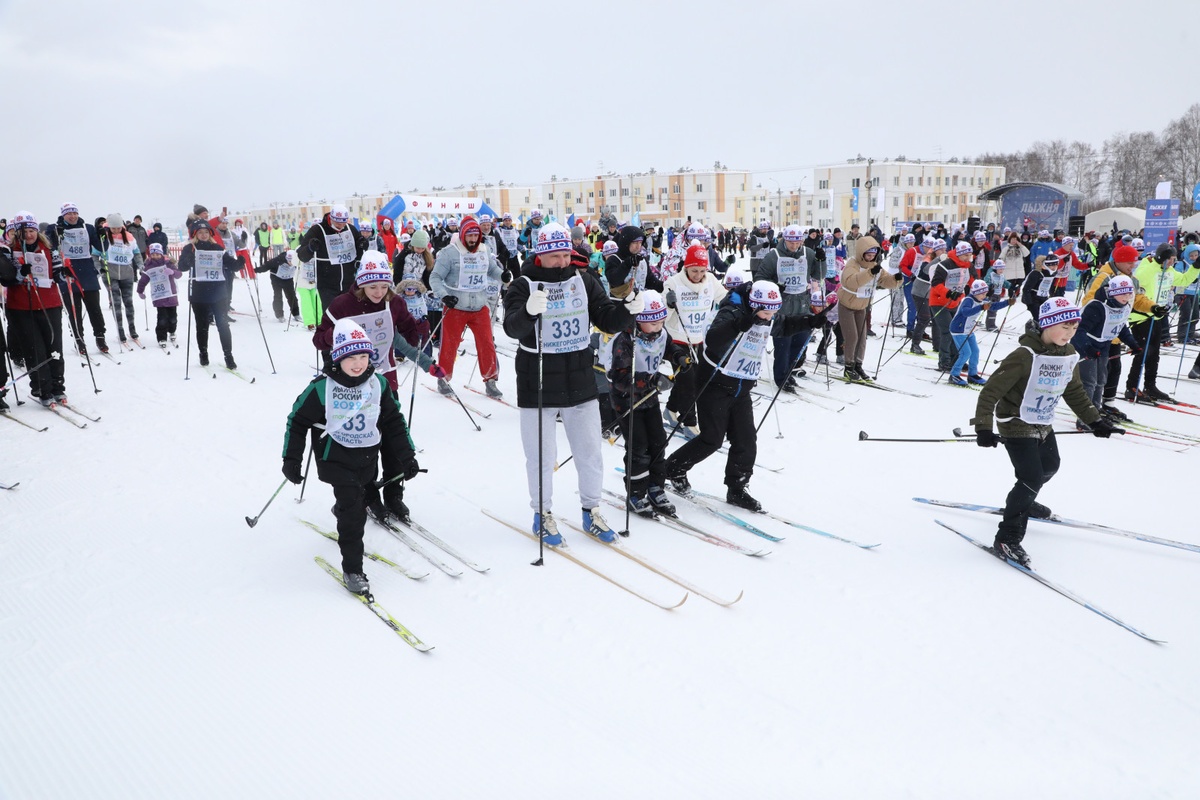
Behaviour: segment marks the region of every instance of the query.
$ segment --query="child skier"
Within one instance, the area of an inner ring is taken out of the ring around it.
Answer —
[[[378,507],[378,490],[375,483],[377,455],[382,451],[384,464],[395,464],[394,472],[385,468],[383,477],[389,487],[414,478],[420,470],[402,412],[382,376],[377,375],[370,363],[375,349],[364,330],[351,319],[338,320],[332,338],[332,363],[298,396],[287,421],[283,453],[283,473],[290,482],[301,484],[305,442],[310,432],[320,480],[333,486],[339,545],[346,588],[357,594],[366,594],[370,588],[363,570],[363,537],[368,505]]]
[[[417,325],[417,337],[421,344],[420,348],[427,356],[432,356],[431,332],[428,319],[429,310],[425,295],[428,290],[419,280],[407,279],[400,282],[398,286],[407,309]]]
[[[1056,277],[1059,261],[1058,257],[1052,254],[1035,262],[1034,269],[1029,272],[1022,285],[1021,294],[1021,301],[1030,312],[1032,318],[1037,319],[1038,312],[1042,304],[1050,297]]]
[[[1107,379],[1109,355],[1115,337],[1128,346],[1136,359],[1142,348],[1128,326],[1128,321],[1132,311],[1135,288],[1133,278],[1118,274],[1097,290],[1094,298],[1085,304],[1082,311],[1079,328],[1071,343],[1081,357],[1079,372],[1087,394],[1093,405],[1103,413],[1103,393]],[[1082,430],[1082,423],[1077,421],[1077,427]]]
[[[994,542],[996,555],[1028,567],[1031,559],[1021,545],[1029,517],[1048,519],[1052,511],[1036,501],[1040,490],[1059,469],[1060,459],[1052,426],[1058,402],[1062,397],[1098,438],[1108,438],[1117,428],[1102,416],[1088,398],[1076,367],[1079,357],[1070,343],[1079,325],[1080,309],[1066,298],[1058,297],[1046,300],[1039,309],[1037,328],[1021,335],[1018,346],[1002,362],[980,394],[972,421],[979,447],[996,447],[1002,440],[1015,470],[1016,482],[1009,494]],[[993,415],[996,419],[1001,437],[992,431]]]
[[[961,301],[949,326],[949,331],[957,350],[958,354],[949,372],[949,381],[953,384],[963,386],[970,384],[985,384],[987,380],[978,374],[979,347],[975,334],[979,316],[991,306],[1005,307],[1009,301],[1001,300],[991,304],[987,299],[990,289],[986,281],[976,279],[970,287],[968,296]],[[959,373],[965,363],[968,368],[968,377],[964,380]]]
[[[742,284],[731,290],[714,318],[705,340],[705,354],[698,364],[698,376],[701,386],[697,402],[700,435],[686,443],[667,460],[666,472],[673,489],[686,496],[692,490],[686,474],[694,466],[718,450],[728,435],[730,446],[725,472],[728,503],[753,511],[761,511],[761,504],[747,492],[746,487],[752,476],[757,450],[751,391],[758,379],[773,317],[783,303],[778,286],[767,281],[757,281],[752,284]]]
[[[166,350],[169,336],[170,343],[175,346],[178,314],[178,300],[176,282],[183,275],[174,263],[165,256],[162,245],[157,242],[148,245],[148,255],[143,264],[143,269],[137,285],[138,297],[144,300],[146,286],[150,286],[152,303],[156,309],[156,324],[155,333],[159,347]]]
[[[626,483],[627,500],[630,510],[642,516],[650,516],[657,512],[674,516],[676,507],[667,499],[663,488],[666,477],[664,452],[666,441],[657,394],[671,386],[671,379],[657,371],[663,360],[675,365],[680,374],[687,371],[691,363],[688,349],[672,339],[663,329],[668,310],[662,296],[655,290],[645,290],[644,309],[637,315],[635,329],[618,333],[613,340],[612,362],[607,374],[612,384],[611,399],[614,411],[618,416],[628,451]]]

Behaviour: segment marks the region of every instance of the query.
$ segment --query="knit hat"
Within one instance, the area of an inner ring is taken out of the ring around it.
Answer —
[[[69,213],[79,214],[79,210],[75,204],[70,202],[64,202],[60,209],[60,215],[65,215]]]
[[[1137,249],[1130,245],[1123,245],[1114,248],[1111,259],[1115,263],[1131,263],[1136,262],[1140,259],[1140,255]]]
[[[1144,240],[1140,238],[1134,238],[1131,243],[1134,248],[1140,252],[1145,248]]]
[[[373,231],[375,226],[373,221],[369,218],[361,218],[358,225],[360,231]]]
[[[1060,258],[1055,254],[1051,253],[1044,258],[1043,263],[1043,268],[1057,268],[1060,263]]]
[[[964,241],[959,241],[955,247],[955,255],[961,257],[971,256],[974,252],[972,246],[968,243]]]
[[[571,229],[571,236],[572,240],[582,240],[586,237],[586,232],[583,226],[577,225]]]
[[[783,303],[777,285],[769,281],[763,280],[758,280],[753,283],[749,297],[750,308],[757,310],[778,310]]]
[[[994,271],[1002,271],[1006,268],[1006,264],[1003,260],[998,258],[992,263],[991,268]]]
[[[648,289],[643,291],[644,304],[643,311],[636,315],[637,322],[655,322],[663,320],[667,317],[668,310],[661,294],[655,290]]]
[[[544,213],[539,209],[535,209],[531,211],[530,216],[531,220],[534,219],[541,219]]]
[[[1080,308],[1070,300],[1064,297],[1053,297],[1044,302],[1040,307],[1038,317],[1038,329],[1045,330],[1050,327],[1067,322],[1080,320],[1081,314]]]
[[[501,216],[501,221],[512,221],[512,215],[508,212],[504,212]]]
[[[406,233],[402,233],[398,238],[398,240],[402,245],[407,244],[412,240],[412,236]]]
[[[572,249],[569,235],[567,231],[562,225],[552,222],[542,226],[538,231],[535,249],[537,256],[556,252],[566,252]]]
[[[478,222],[472,217],[469,216],[464,219],[460,228],[459,235],[464,244],[466,243],[466,236],[470,233],[482,234],[481,228]]]
[[[723,285],[727,290],[731,290],[745,282],[742,274],[731,271],[726,273],[723,281]]]
[[[935,249],[938,241],[935,237],[927,236],[922,239],[921,247],[925,250],[930,250]]]
[[[761,230],[769,230],[771,226],[770,220],[766,219],[762,219],[757,226]]]
[[[1133,281],[1130,277],[1123,275],[1117,275],[1110,280],[1106,287],[1106,292],[1109,297],[1114,297],[1134,293],[1134,286]]]
[[[947,244],[944,239],[939,237],[935,242],[935,250],[940,250],[945,251],[947,248]]]
[[[915,234],[907,233],[903,235],[901,240],[903,244],[910,245],[915,243],[916,239]]]
[[[330,208],[329,217],[331,222],[342,223],[348,223],[350,218],[349,210],[343,204],[335,204]]]
[[[708,233],[706,228],[698,222],[692,222],[687,228],[685,232],[685,241],[689,242],[696,241],[702,241],[706,240]]]
[[[197,216],[202,216],[208,213],[208,209],[201,204],[194,204],[193,209],[193,214]]]
[[[418,229],[411,235],[411,244],[413,249],[419,252],[426,250],[429,244],[429,235],[424,229]]]
[[[987,238],[986,233],[982,231],[977,230],[973,235],[973,240],[977,242],[985,242]]]
[[[110,229],[125,228],[125,223],[121,214],[115,212],[109,214],[107,217],[107,224]]]
[[[1077,243],[1076,238],[1068,236],[1062,239],[1062,247],[1069,251],[1074,249]]]
[[[19,211],[12,219],[8,227],[10,230],[19,230],[26,228],[38,229],[38,223],[36,218],[31,212],[25,211]]]
[[[163,246],[159,243],[150,243],[148,246],[148,253],[151,255],[161,255],[164,253]]]
[[[703,267],[707,268],[709,264],[708,252],[706,246],[701,242],[695,242],[688,247],[684,258],[683,267]]]
[[[367,251],[363,255],[356,273],[356,286],[363,286],[367,284],[384,282],[391,285],[393,278],[392,273],[387,263],[385,255],[376,251]]]
[[[334,323],[333,342],[330,356],[333,361],[337,362],[351,355],[359,353],[374,354],[374,348],[369,338],[361,326],[351,319],[343,318]]]
[[[608,256],[616,254],[618,250],[618,246],[614,239],[610,239],[605,241],[602,247],[602,255],[607,258]]]
[[[190,232],[192,236],[195,236],[199,231],[204,230],[212,232],[211,226],[207,220],[201,218],[192,222],[190,226]]]
[[[800,226],[792,224],[785,227],[782,233],[782,237],[785,241],[798,242],[803,241],[804,234]]]
[[[980,279],[976,279],[971,283],[969,292],[971,295],[975,295],[989,292],[989,285],[984,281]]]
[[[825,301],[826,307],[831,307],[835,305],[838,301],[838,293],[835,291],[826,294]]]
[[[494,222],[492,214],[482,213],[478,217],[478,221],[480,225],[486,223],[490,223]]]
[[[1044,229],[1038,231],[1038,238],[1051,238],[1051,235],[1049,231]]]

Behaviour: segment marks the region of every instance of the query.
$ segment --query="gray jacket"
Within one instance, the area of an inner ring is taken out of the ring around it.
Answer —
[[[792,258],[805,258],[807,265],[807,278],[803,292],[796,294],[789,294],[781,290],[783,301],[778,316],[806,316],[812,314],[809,284],[813,282],[819,282],[824,286],[824,268],[819,263],[813,250],[803,246],[794,254],[786,251],[786,244],[781,237],[776,247],[763,252],[763,257],[756,265],[752,274],[753,280],[767,280],[780,285],[777,269],[780,256]]]
[[[142,268],[143,262],[143,256],[139,249],[135,238],[130,233],[128,242],[113,242],[106,236],[103,240],[105,247],[105,261],[110,281],[136,280]],[[127,246],[132,248],[132,264],[123,266],[116,264],[108,259],[108,249],[113,244]]]
[[[465,291],[458,288],[460,281],[460,266],[463,254],[467,252],[459,236],[455,235],[449,244],[438,252],[430,277],[430,289],[437,298],[442,299],[449,295],[453,295],[459,299],[455,309],[468,312],[477,311],[487,306],[488,302],[486,284],[477,291]],[[484,240],[479,246],[478,252],[486,253],[488,261],[487,277],[489,281],[500,282],[502,274],[502,270],[493,251]]]

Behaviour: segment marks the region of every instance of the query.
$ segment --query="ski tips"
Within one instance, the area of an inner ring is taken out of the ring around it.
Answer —
[[[961,427],[957,427],[952,430],[952,432],[955,437],[959,437],[963,435]]]

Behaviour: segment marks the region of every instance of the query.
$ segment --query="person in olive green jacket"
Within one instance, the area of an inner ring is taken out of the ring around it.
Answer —
[[[979,447],[995,447],[1003,440],[1017,479],[1008,495],[992,548],[997,556],[1027,567],[1031,559],[1021,545],[1029,517],[1045,519],[1052,517],[1050,509],[1036,501],[1041,489],[1059,469],[1060,459],[1052,426],[1058,401],[1064,398],[1074,414],[1102,439],[1121,431],[1099,413],[1089,400],[1077,368],[1079,357],[1070,342],[1079,326],[1080,308],[1064,297],[1051,297],[1039,308],[1037,330],[1029,330],[1019,338],[1019,346],[1004,359],[981,391],[972,421]],[[995,417],[1000,437],[991,429]]]

